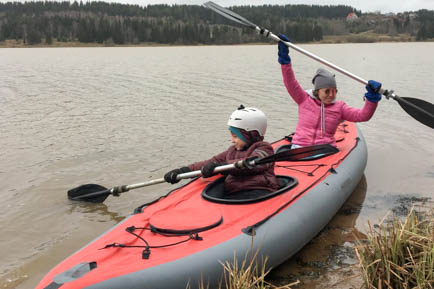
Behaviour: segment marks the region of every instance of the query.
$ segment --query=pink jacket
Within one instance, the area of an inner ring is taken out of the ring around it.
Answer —
[[[278,183],[274,173],[274,163],[270,163],[263,165],[250,169],[235,169],[231,170],[225,180],[225,189],[226,193],[231,193],[243,190],[263,189],[264,190],[274,191],[278,189]],[[188,166],[192,170],[199,170],[205,165],[210,162],[230,164],[243,159],[251,157],[264,157],[274,153],[272,146],[268,142],[260,141],[252,144],[248,149],[241,151],[236,150],[234,145],[231,146],[225,151],[215,156],[208,160],[194,163]]]
[[[281,65],[283,80],[288,92],[298,105],[298,121],[295,133],[292,140],[293,143],[302,146],[307,146],[319,144],[330,144],[336,146],[336,142],[334,136],[337,127],[341,121],[345,120],[353,122],[359,122],[368,121],[373,115],[377,107],[377,103],[366,101],[363,108],[359,109],[348,106],[344,101],[335,101],[334,103],[326,105],[322,104],[320,100],[309,95],[299,84],[295,77],[291,64]]]

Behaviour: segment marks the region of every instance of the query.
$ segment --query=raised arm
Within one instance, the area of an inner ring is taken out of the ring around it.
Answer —
[[[288,92],[297,104],[300,104],[305,101],[306,98],[309,97],[305,90],[302,88],[296,79],[294,73],[292,69],[292,65],[290,63],[286,65],[281,65],[281,67],[283,79],[284,84]]]
[[[285,86],[288,92],[297,104],[301,104],[308,96],[304,90],[299,84],[295,77],[294,73],[292,69],[291,59],[289,56],[289,50],[287,46],[279,40],[278,47],[278,61],[281,65],[283,80]],[[285,35],[281,34],[279,36],[282,40],[286,41],[290,41]]]

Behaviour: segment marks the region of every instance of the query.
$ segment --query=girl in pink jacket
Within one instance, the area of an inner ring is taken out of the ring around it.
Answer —
[[[366,87],[367,93],[364,95],[367,100],[363,108],[359,109],[349,106],[343,101],[336,100],[337,88],[335,77],[332,73],[322,68],[319,68],[312,80],[315,89],[306,92],[299,84],[295,77],[292,67],[288,47],[283,43],[279,41],[278,48],[278,61],[281,65],[282,74],[284,83],[287,90],[291,96],[298,105],[298,115],[299,117],[295,133],[292,140],[292,148],[308,146],[320,144],[330,144],[336,147],[336,142],[334,136],[337,127],[341,121],[345,120],[353,122],[362,122],[367,121],[372,117],[381,98],[379,91],[381,87],[381,83],[371,80]],[[285,41],[290,41],[285,35],[281,34],[280,38]]]

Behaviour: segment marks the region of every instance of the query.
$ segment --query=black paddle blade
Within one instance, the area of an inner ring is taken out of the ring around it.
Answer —
[[[285,150],[261,159],[255,160],[255,164],[259,165],[268,163],[272,162],[287,161],[303,161],[312,160],[324,157],[338,152],[339,150],[335,147],[331,145],[327,144],[320,144],[322,145],[317,145],[305,147],[294,149]]]
[[[95,184],[87,184],[68,190],[67,195],[68,193],[68,198],[71,200],[78,201],[82,201],[96,203],[101,203],[111,194],[110,190],[102,186]]]
[[[231,20],[243,25],[247,26],[251,28],[256,29],[256,25],[239,15],[230,10],[227,9],[211,1],[202,4],[206,7],[223,16]]]
[[[434,129],[434,105],[426,101],[420,99],[408,97],[401,97],[395,96],[394,98],[405,111],[411,116],[420,122]]]

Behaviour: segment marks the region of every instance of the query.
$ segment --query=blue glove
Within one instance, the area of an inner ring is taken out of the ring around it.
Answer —
[[[278,44],[278,62],[283,65],[285,64],[289,64],[291,61],[289,54],[289,50],[287,46],[281,41],[279,41]],[[291,41],[283,34],[279,34],[279,38],[284,41],[289,42]]]
[[[368,83],[368,85],[366,87],[367,93],[365,93],[365,98],[369,101],[375,103],[376,103],[381,100],[381,95],[379,92],[381,88],[382,84],[379,82],[373,80],[369,80]]]

